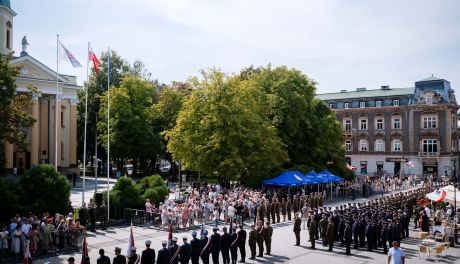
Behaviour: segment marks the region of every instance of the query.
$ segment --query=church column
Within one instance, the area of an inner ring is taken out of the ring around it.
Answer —
[[[4,145],[5,163],[5,164],[4,168],[9,171],[12,171],[13,169],[13,153],[14,149],[13,144],[5,140]]]
[[[31,130],[31,150],[30,148],[31,154],[31,165],[35,165],[39,163],[40,141],[40,125],[39,96],[38,94],[34,94],[32,100],[33,100],[32,109],[32,116],[35,120],[35,122],[32,127]]]
[[[69,165],[71,167],[76,167],[77,165],[77,106],[78,100],[76,99],[71,99],[70,102],[71,105],[70,110],[70,140]]]

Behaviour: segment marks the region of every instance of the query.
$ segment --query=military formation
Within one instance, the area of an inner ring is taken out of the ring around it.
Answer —
[[[351,254],[352,247],[356,250],[361,249],[372,251],[376,250],[380,248],[385,254],[392,247],[392,242],[397,241],[400,245],[402,240],[409,236],[409,226],[411,217],[418,214],[424,207],[416,204],[418,200],[424,198],[427,193],[432,191],[435,187],[423,187],[423,188],[395,194],[382,198],[374,199],[364,203],[347,203],[334,208],[330,207],[321,207],[315,204],[309,204],[307,198],[300,198],[300,201],[304,200],[304,207],[299,212],[295,212],[293,224],[293,231],[295,235],[296,246],[300,245],[302,225],[302,218],[306,217],[308,233],[308,239],[310,243],[310,248],[315,249],[316,241],[321,241],[322,246],[327,247],[329,251],[333,251],[334,246],[344,247],[346,254]]]

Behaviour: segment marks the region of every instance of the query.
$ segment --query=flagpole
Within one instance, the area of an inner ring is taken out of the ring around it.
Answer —
[[[85,91],[85,117],[84,130],[84,143],[83,168],[83,174],[82,201],[82,205],[85,201],[85,193],[86,169],[86,159],[87,135],[87,114],[88,94],[88,76],[89,60],[89,56],[87,59],[86,84]],[[88,41],[88,54],[89,52],[89,43]],[[97,186],[97,181],[96,184]]]
[[[110,47],[108,47],[108,51],[107,72],[107,78],[108,82],[107,91],[107,103],[108,101],[107,108],[107,139],[107,219],[110,219],[110,213],[109,215],[110,209],[110,157]]]
[[[57,135],[58,131],[58,105],[59,95],[58,97],[59,89],[58,77],[59,75],[59,34],[57,34],[57,46],[56,55],[57,53],[56,62],[56,90],[55,109],[55,155],[54,159],[55,167],[56,171],[58,171],[58,161],[57,163],[58,155],[58,139]]]

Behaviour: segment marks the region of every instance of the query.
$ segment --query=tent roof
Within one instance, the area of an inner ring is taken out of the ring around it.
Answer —
[[[283,173],[277,177],[272,179],[266,180],[262,182],[264,185],[281,186],[287,187],[296,186],[302,186],[306,184],[307,184],[308,180],[306,180],[304,175],[298,171],[288,171]]]

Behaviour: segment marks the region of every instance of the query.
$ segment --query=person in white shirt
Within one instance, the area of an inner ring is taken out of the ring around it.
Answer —
[[[145,207],[146,211],[146,220],[147,224],[150,224],[151,222],[152,215],[153,209],[153,205],[151,204],[149,199],[146,199]]]
[[[405,255],[404,251],[400,248],[398,243],[397,241],[393,241],[392,245],[394,246],[388,251],[388,264],[404,264],[405,262]]]
[[[232,205],[234,204],[230,204],[228,207],[227,211],[229,222],[232,223],[234,219],[236,210],[234,206]]]
[[[424,211],[425,209],[426,215],[427,213],[428,218],[431,218],[431,211],[429,207],[427,206],[429,205],[426,205]]]

